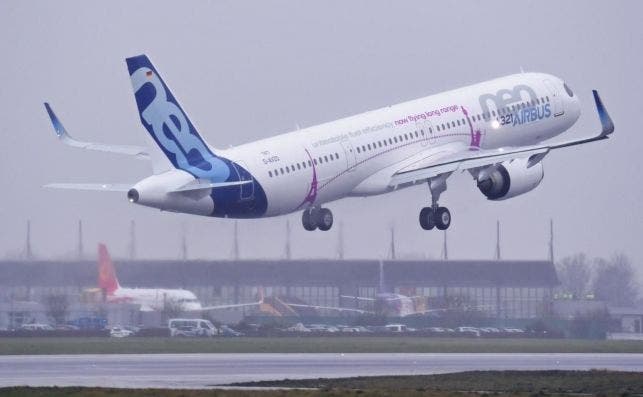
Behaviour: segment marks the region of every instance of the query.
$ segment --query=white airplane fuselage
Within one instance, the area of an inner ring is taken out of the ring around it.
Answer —
[[[236,187],[239,201],[256,202],[252,207],[265,206],[262,212],[217,212],[216,189],[212,194],[179,199],[169,198],[158,186],[187,183],[195,178],[187,172],[177,169],[145,179],[133,188],[141,191],[159,192],[147,204],[165,210],[226,217],[266,217],[282,215],[350,196],[370,196],[393,191],[389,183],[391,175],[408,164],[441,153],[533,145],[558,135],[572,126],[581,114],[578,98],[567,94],[560,78],[538,73],[521,73],[399,104],[223,150],[210,149],[219,156],[230,160],[248,171],[255,183]],[[139,204],[146,204],[141,196]]]
[[[176,305],[176,309],[182,311],[200,311],[202,307],[197,297],[190,290],[176,289],[164,289],[132,288],[120,287],[105,297],[108,303],[128,303],[140,305],[142,311],[163,311],[170,305]]]

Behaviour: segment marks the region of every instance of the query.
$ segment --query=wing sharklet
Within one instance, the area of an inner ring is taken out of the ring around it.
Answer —
[[[53,126],[55,132],[60,141],[66,145],[73,147],[89,150],[130,155],[140,159],[149,159],[149,154],[146,148],[137,146],[125,145],[113,145],[98,143],[80,141],[75,139],[69,134],[64,126],[51,107],[49,103],[45,102],[44,105]]]

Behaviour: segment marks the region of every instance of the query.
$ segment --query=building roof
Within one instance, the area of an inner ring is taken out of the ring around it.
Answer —
[[[125,286],[170,288],[183,287],[228,285],[232,284],[249,285],[328,285],[356,284],[376,287],[379,283],[379,260],[340,260],[300,259],[294,260],[240,260],[236,261],[176,260],[114,260],[120,283]],[[557,285],[558,281],[553,264],[547,261],[443,261],[397,260],[384,262],[384,282],[389,286],[497,286],[531,286],[552,287]],[[97,266],[95,261],[0,261],[0,285],[15,286],[76,286],[81,287],[96,286]]]

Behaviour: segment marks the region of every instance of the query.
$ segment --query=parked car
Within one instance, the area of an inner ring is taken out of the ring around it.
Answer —
[[[370,333],[374,332],[370,330],[363,326],[353,326],[351,327],[343,327],[341,328],[341,332],[346,333]]]
[[[67,324],[59,324],[59,325],[54,326],[55,330],[62,331],[75,331],[79,330],[79,327],[73,325]]]
[[[119,326],[115,326],[117,327],[112,327],[110,330],[110,336],[113,337],[119,338],[128,337],[134,335],[134,332]]]
[[[217,329],[209,320],[201,319],[178,319],[170,319],[168,322],[168,327],[170,330],[170,334],[172,337],[177,336],[190,336],[211,337],[219,334]]]
[[[456,333],[457,333],[464,336],[472,336],[479,337],[481,333],[481,332],[478,328],[466,326],[461,326],[463,327],[458,327],[455,329]]]
[[[502,329],[503,332],[511,334],[523,334],[526,332],[522,329],[518,328],[506,328],[506,327]]]
[[[285,329],[284,330],[284,331],[291,332],[301,332],[308,333],[312,331],[301,323],[296,323],[296,324],[292,326]]]
[[[387,332],[401,333],[408,332],[409,330],[406,325],[402,324],[387,324],[385,327]]]
[[[223,336],[227,336],[236,337],[242,336],[246,335],[242,332],[237,331],[226,325],[221,325],[219,328],[219,334]]]
[[[21,330],[32,331],[53,331],[54,327],[48,324],[35,323],[31,323],[29,324],[22,324],[20,327]]]
[[[339,332],[339,328],[336,327],[331,325],[321,324],[311,324],[306,326],[311,332],[315,332],[332,333]]]

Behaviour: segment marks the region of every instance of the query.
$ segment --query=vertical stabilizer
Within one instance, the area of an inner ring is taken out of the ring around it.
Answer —
[[[98,284],[99,288],[103,289],[107,295],[112,295],[120,286],[116,275],[114,266],[110,256],[105,245],[100,243],[98,247]]]

